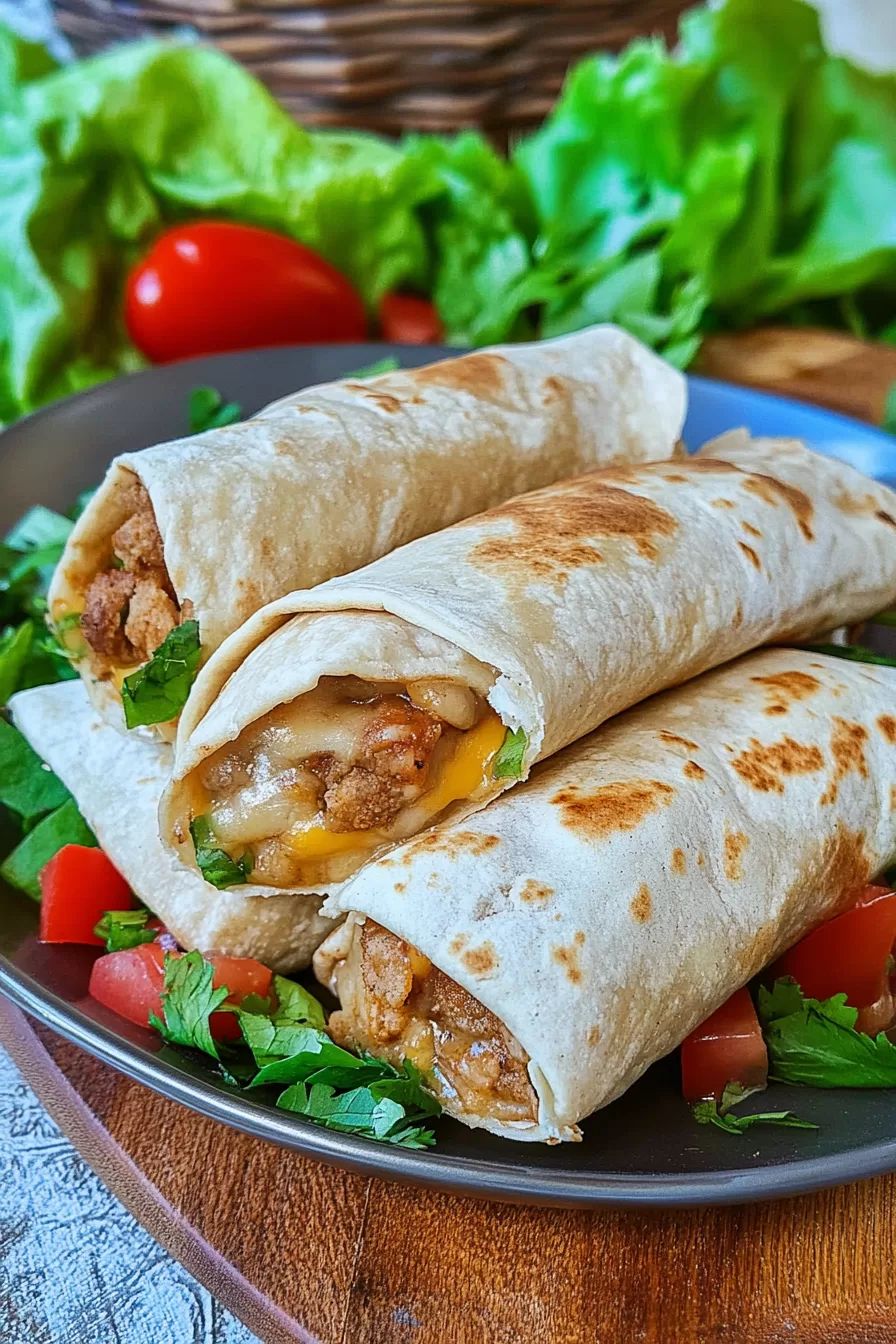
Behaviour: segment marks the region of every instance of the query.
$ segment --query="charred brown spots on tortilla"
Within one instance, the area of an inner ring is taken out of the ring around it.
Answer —
[[[411,866],[421,853],[437,852],[450,859],[458,858],[466,853],[477,858],[499,845],[502,841],[498,835],[461,830],[454,832],[445,832],[431,831],[416,839],[406,846],[401,861],[403,866]]]
[[[690,779],[703,779],[706,775],[706,770],[693,760],[687,760],[683,767],[683,772],[686,777]]]
[[[749,749],[741,753],[731,761],[732,766],[745,782],[758,791],[784,793],[784,777],[815,773],[824,768],[824,759],[819,748],[815,745],[807,746],[797,742],[789,736],[784,736],[779,742],[765,745],[752,737]]]
[[[738,540],[737,545],[742,552],[746,555],[750,562],[757,570],[761,570],[761,561],[756,551],[752,547]]]
[[[731,832],[726,829],[724,837],[723,858],[723,865],[725,874],[728,879],[734,881],[739,880],[743,877],[742,858],[749,844],[748,836],[741,832]]]
[[[461,954],[460,959],[466,969],[477,978],[485,978],[497,970],[500,964],[494,945],[487,941],[476,947],[468,949]]]
[[[661,741],[668,745],[675,745],[683,747],[688,751],[695,751],[699,750],[699,744],[687,738],[666,730],[659,730],[658,735]]]
[[[687,869],[686,858],[684,852],[681,848],[677,847],[673,849],[671,857],[671,869],[676,875],[685,876]]]
[[[872,874],[872,864],[865,845],[865,836],[863,832],[850,830],[842,820],[838,820],[834,835],[826,841],[823,854],[823,864],[831,894],[839,898],[840,909],[848,909],[854,904],[856,892],[868,883]]]
[[[806,541],[814,541],[814,534],[812,527],[814,509],[811,499],[799,488],[789,483],[761,473],[749,473],[742,482],[742,489],[754,495],[775,508],[782,503],[791,509],[801,533]]]
[[[876,720],[877,724],[888,743],[896,745],[896,717],[882,713]]]
[[[669,784],[655,780],[644,778],[607,784],[588,792],[575,785],[560,790],[550,800],[553,805],[560,807],[562,823],[569,829],[589,839],[602,839],[615,832],[632,832],[650,815],[671,804],[675,791]]]
[[[548,375],[544,380],[542,384],[542,404],[546,406],[565,397],[565,388],[562,380],[552,375]]]
[[[401,410],[402,403],[398,398],[391,394],[371,386],[358,383],[345,383],[346,390],[356,391],[372,402],[380,409],[391,414]]]
[[[821,689],[821,682],[809,674],[796,670],[772,674],[765,677],[752,677],[750,681],[764,688],[768,702],[764,712],[768,715],[777,715],[786,714],[790,705],[804,700],[813,695]]]
[[[521,568],[540,578],[567,578],[570,571],[602,562],[604,557],[594,542],[596,538],[616,538],[631,541],[641,556],[653,560],[658,556],[657,539],[671,536],[679,528],[675,518],[652,500],[608,484],[601,473],[593,473],[510,500],[460,527],[507,521],[514,526],[511,534],[487,537],[472,548],[470,560],[483,569],[506,568],[517,575]]]
[[[834,716],[831,738],[831,750],[834,761],[833,775],[828,786],[820,800],[821,805],[832,804],[837,798],[841,781],[851,772],[855,772],[863,778],[867,778],[868,772],[864,749],[869,736],[867,729],[861,724],[848,722],[838,716]]]
[[[503,356],[493,353],[481,353],[477,352],[422,368],[415,372],[414,377],[418,386],[436,386],[458,391],[466,391],[475,396],[485,399],[500,397],[505,391],[506,383],[507,361]]]
[[[580,951],[585,942],[585,934],[581,931],[576,931],[572,943],[568,945],[559,945],[552,948],[551,955],[553,960],[563,967],[567,979],[573,984],[579,984],[582,979],[582,972],[579,962]]]
[[[555,894],[555,889],[533,878],[529,878],[524,883],[520,891],[520,900],[525,903],[545,906],[550,903]]]
[[[650,889],[646,883],[642,883],[639,887],[637,892],[630,903],[630,911],[635,921],[642,924],[649,922],[652,912],[652,899]]]
[[[732,618],[732,627],[736,629],[740,627],[743,622],[743,606],[742,602],[739,598],[736,603],[734,614]]]

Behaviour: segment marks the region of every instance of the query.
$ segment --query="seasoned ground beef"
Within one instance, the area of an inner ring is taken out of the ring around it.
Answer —
[[[138,660],[143,661],[149,659],[179,621],[177,606],[158,583],[155,576],[137,578],[135,588],[129,604],[124,630]]]
[[[125,634],[123,620],[130,599],[136,586],[136,576],[124,570],[112,570],[98,574],[87,589],[85,608],[81,618],[81,627],[90,646],[95,653],[116,662],[128,662],[132,653],[131,646]]]

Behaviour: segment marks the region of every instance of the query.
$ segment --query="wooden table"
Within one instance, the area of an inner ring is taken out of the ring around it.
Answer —
[[[799,1199],[748,1207],[664,1212],[572,1212],[490,1205],[406,1188],[332,1170],[215,1124],[143,1088],[30,1022],[0,999],[0,1039],[57,1122],[97,1173],[156,1238],[267,1344],[298,1340],[335,1344],[672,1344],[676,1341],[748,1341],[752,1344],[872,1344],[896,1341],[896,1291],[891,1256],[896,1234],[896,1175]],[[705,350],[703,370],[729,377],[746,370],[748,379],[879,419],[888,383],[896,379],[896,351],[872,351],[849,339],[783,332],[738,345],[718,339]]]

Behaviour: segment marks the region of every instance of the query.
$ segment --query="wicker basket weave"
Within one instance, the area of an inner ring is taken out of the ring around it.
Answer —
[[[463,0],[439,0],[436,4],[410,0],[333,0],[323,5],[282,0],[56,0],[56,20],[80,56],[126,39],[191,29],[240,62],[267,85],[286,108],[306,125],[324,127],[351,126],[391,133],[413,130],[446,132],[475,126],[498,138],[539,123],[554,102],[570,62],[596,48],[619,48],[635,35],[659,31],[670,37],[686,4],[679,0],[557,0],[553,3],[468,3]]]

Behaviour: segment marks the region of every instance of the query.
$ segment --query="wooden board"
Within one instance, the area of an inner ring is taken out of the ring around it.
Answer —
[[[891,1260],[896,1227],[896,1176],[803,1198],[749,1207],[665,1212],[568,1212],[489,1205],[396,1186],[323,1167],[204,1119],[132,1082],[26,1019],[0,999],[0,1038],[65,1133],[107,1184],[157,1239],[266,1343],[315,1340],[323,1344],[584,1344],[730,1340],[761,1344],[877,1344],[896,1340],[896,1299]],[[879,420],[887,387],[896,377],[896,351],[870,351],[850,338],[801,332],[796,356],[792,331],[748,338],[740,353],[730,338],[716,338],[705,350],[703,371],[769,387]]]

